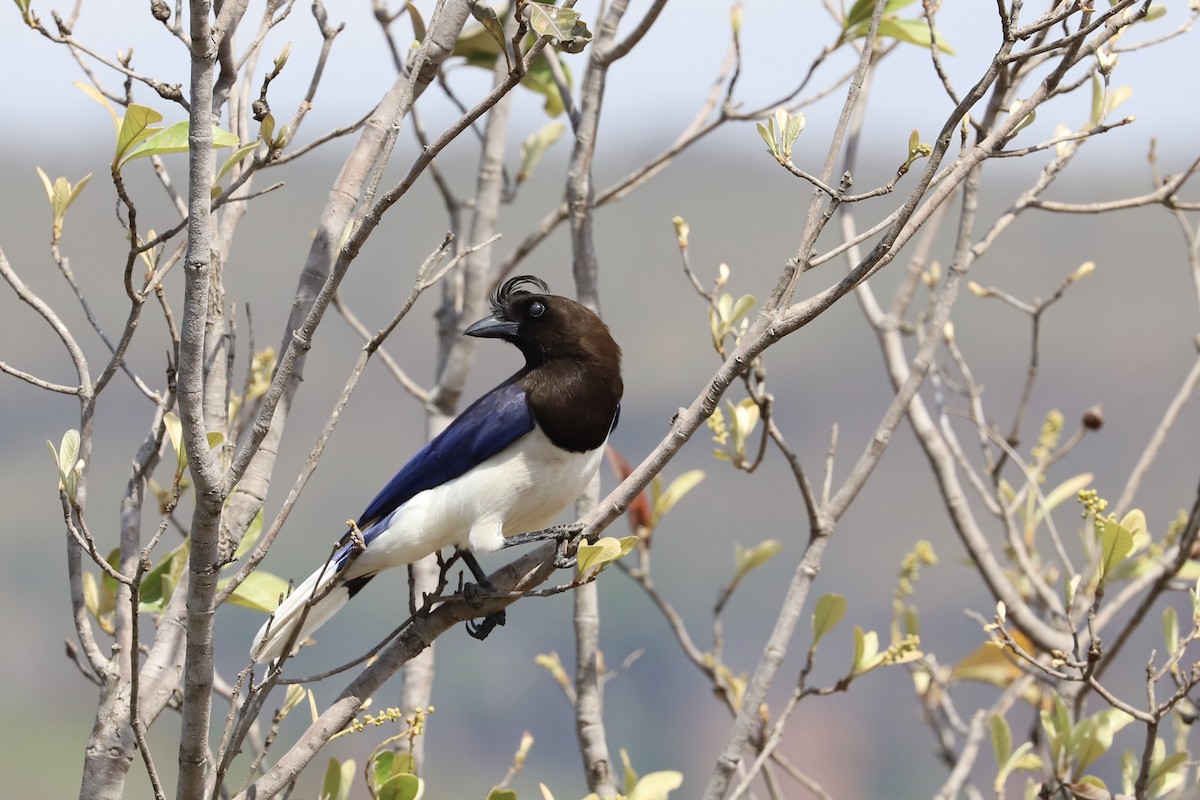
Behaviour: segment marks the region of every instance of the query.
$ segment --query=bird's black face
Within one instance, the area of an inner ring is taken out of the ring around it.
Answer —
[[[540,279],[530,276],[518,276],[503,283],[491,296],[492,315],[473,324],[464,331],[466,335],[503,339],[512,343],[521,350],[530,366],[558,359],[573,361],[589,361],[598,356],[609,356],[619,365],[619,350],[601,319],[588,308],[568,298],[548,293],[548,286]]]
[[[463,332],[467,335],[488,338],[500,338],[512,342],[529,355],[533,352],[546,353],[547,349],[554,349],[552,340],[563,339],[564,326],[569,327],[569,315],[564,314],[568,306],[579,306],[569,299],[547,294],[548,286],[540,279],[530,276],[519,276],[509,280],[496,289],[491,298],[492,315],[474,323]],[[528,291],[524,286],[532,287],[536,292]]]

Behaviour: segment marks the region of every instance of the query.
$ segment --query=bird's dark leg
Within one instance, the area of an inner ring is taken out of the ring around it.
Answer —
[[[489,579],[471,550],[461,549],[458,553],[477,582],[464,584],[463,589],[464,598],[470,607],[477,608],[480,604],[480,595],[494,593],[498,590]],[[466,627],[468,634],[481,641],[485,639],[495,627],[504,625],[506,621],[506,610],[502,610],[483,618],[478,624],[473,620],[467,620]]]

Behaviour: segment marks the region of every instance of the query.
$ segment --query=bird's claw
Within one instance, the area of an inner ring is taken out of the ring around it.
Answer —
[[[577,557],[568,553],[569,538],[560,538],[557,542],[554,564],[557,569],[568,569],[574,567],[577,563]]]
[[[469,635],[481,641],[487,638],[495,627],[505,625],[506,621],[506,610],[501,610],[484,618],[480,621],[468,620],[465,626]]]

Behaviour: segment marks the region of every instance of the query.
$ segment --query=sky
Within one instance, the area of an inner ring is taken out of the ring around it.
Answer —
[[[626,401],[615,441],[634,462],[660,438],[675,407],[690,402],[713,368],[711,353],[691,354],[689,344],[708,335],[704,310],[682,281],[670,218],[683,213],[692,224],[694,262],[704,277],[729,261],[736,290],[763,293],[797,244],[795,226],[810,196],[767,157],[752,125],[727,126],[638,195],[596,217],[604,273],[606,313],[626,350]],[[1195,310],[1178,265],[1178,234],[1165,214],[1151,211],[1113,218],[1027,218],[976,267],[978,280],[1043,297],[1086,257],[1098,260],[1097,273],[1046,319],[1048,348],[1030,425],[1054,402],[1071,412],[1103,398],[1111,423],[1096,450],[1079,449],[1102,484],[1118,481],[1192,358]],[[12,505],[4,540],[0,600],[44,616],[0,618],[0,641],[20,635],[25,646],[0,652],[5,715],[39,726],[10,730],[13,763],[34,759],[50,743],[64,743],[72,770],[89,725],[90,689],[60,655],[70,629],[62,590],[61,526],[43,442],[72,423],[75,406],[3,380],[0,409],[21,423],[0,428],[0,479],[9,497],[37,499]],[[72,304],[45,255],[45,215],[34,165],[54,175],[97,173],[68,223],[65,247],[94,298],[123,246],[112,222],[112,189],[102,180],[111,128],[106,112],[70,84],[82,75],[65,50],[22,27],[11,4],[0,5],[0,48],[8,76],[0,88],[0,245],[30,281],[66,307]],[[751,669],[768,627],[755,609],[776,607],[805,532],[788,526],[799,514],[790,474],[777,457],[753,478],[723,470],[702,434],[668,469],[705,468],[708,482],[676,508],[656,547],[662,586],[703,636],[714,588],[727,578],[733,545],[780,537],[789,548],[734,597],[727,637],[738,668]],[[976,646],[980,631],[961,611],[989,607],[953,539],[913,443],[901,433],[832,547],[818,588],[856,597],[848,621],[886,631],[895,566],[916,537],[933,538],[945,564],[918,588],[930,641],[951,660]],[[485,650],[458,634],[439,641],[440,686],[469,687],[435,716],[429,731],[436,746],[482,752],[481,768],[502,772],[532,707],[540,712],[532,774],[555,776],[569,788],[579,781],[567,707],[548,680],[527,679],[531,652],[569,652],[568,599],[515,608],[504,635]],[[694,703],[704,681],[680,658],[653,608],[618,575],[602,586],[610,664],[647,649],[606,688],[613,744],[632,747],[636,767],[706,769],[727,725],[715,703]],[[670,2],[644,45],[613,69],[596,169],[602,185],[673,140],[700,106],[728,48],[729,4],[716,0]],[[821,464],[833,423],[842,426],[839,477],[867,441],[888,397],[876,346],[849,299],[801,335],[780,344],[769,359],[779,418],[808,464]],[[1144,156],[1157,136],[1161,169],[1174,172],[1195,156],[1200,119],[1193,77],[1200,73],[1200,50],[1193,35],[1121,56],[1113,84],[1136,87],[1121,111],[1138,119],[1087,146],[1067,199],[1135,194],[1150,187]],[[420,443],[419,409],[374,367],[360,390],[269,566],[278,573],[303,575],[350,505],[370,498],[362,477],[387,472],[399,451]],[[914,716],[909,676],[898,672],[873,676],[852,699],[805,705],[795,724],[794,755],[826,770],[839,798],[875,797],[893,769],[918,794],[942,776],[928,758],[929,742],[896,736],[871,713]],[[254,299],[259,340],[277,341],[279,281],[290,291],[338,160],[331,156],[286,173],[292,191],[263,197],[228,274],[239,300]],[[837,28],[816,0],[747,0],[743,33],[745,59],[737,97],[746,109],[788,94]],[[912,128],[928,139],[951,105],[933,83],[928,52],[903,44],[876,78],[868,118],[863,188],[901,160]],[[329,3],[331,19],[346,21],[300,141],[361,116],[394,74],[368,3]],[[445,229],[439,203],[423,184],[425,207],[397,209],[363,254],[344,290],[365,319],[386,319],[408,273]],[[91,2],[76,28],[78,38],[109,56],[134,44],[134,66],[169,82],[187,82],[181,44],[150,18],[147,2]],[[322,327],[278,472],[281,488],[297,473],[360,344],[336,321]],[[1026,330],[1010,309],[964,297],[961,346],[982,360],[989,399],[1008,412],[1025,369]],[[942,60],[960,92],[984,69],[998,41],[986,0],[953,0],[941,13],[941,32],[959,54]],[[276,115],[287,116],[307,85],[318,37],[303,1],[266,42],[269,55],[292,43],[289,66],[271,88]],[[116,498],[143,419],[122,417],[123,388],[115,384],[98,450],[111,468],[95,477],[94,497]],[[1179,469],[1161,469],[1145,488],[1153,525],[1163,528],[1175,498],[1194,486],[1195,419],[1167,448]],[[506,246],[511,247],[561,194],[562,140],[506,215]],[[403,590],[381,587],[353,623],[327,626],[315,660],[358,646],[388,627]],[[808,127],[797,145],[797,162],[819,168],[842,94],[807,107]],[[1018,139],[1020,146],[1048,139],[1058,121],[1079,125],[1089,116],[1086,92],[1050,104]],[[1017,181],[1044,161],[989,163],[985,216],[1003,210]],[[0,295],[0,358],[21,358],[23,307]],[[242,609],[222,609],[230,633],[220,643],[231,667],[260,620]],[[546,246],[529,265],[562,292],[570,285],[562,237]],[[515,355],[497,347],[482,358],[467,393],[481,391],[515,368]],[[417,307],[415,343],[395,351],[424,383],[430,304]],[[1165,34],[1187,21],[1186,3],[1172,0],[1164,18],[1131,30],[1125,46]],[[515,98],[519,136],[546,123],[538,97],[523,91]],[[456,67],[449,80],[464,99],[478,96],[489,78],[483,70]],[[42,680],[64,688],[50,714],[39,714],[24,689]],[[430,131],[458,115],[433,92],[422,107]],[[873,755],[872,774],[848,775],[837,760],[860,747]],[[812,85],[821,89],[853,65],[841,54],[824,63]],[[142,88],[136,97],[177,122],[183,112]],[[469,175],[473,152],[447,150],[447,166]],[[117,292],[102,317],[119,328],[123,296]],[[447,782],[471,772],[442,761],[435,776]],[[148,347],[130,356],[157,368],[162,353]],[[116,502],[96,501],[103,524],[112,525]],[[805,279],[805,290],[832,280],[827,270]],[[839,665],[828,660],[818,678],[837,678]],[[582,0],[576,7],[593,19],[598,3]],[[25,796],[63,794],[34,784]],[[54,3],[32,2],[47,22]],[[493,666],[500,677],[479,678],[481,665]],[[647,716],[670,735],[647,733]],[[522,687],[495,690],[511,674]],[[277,509],[282,492],[273,487],[268,509]],[[630,20],[649,4],[634,0]]]
[[[605,109],[606,122],[619,132],[610,140],[632,147],[693,115],[709,85],[695,76],[715,75],[729,45],[729,2],[669,2],[647,41],[615,69],[614,75],[637,73],[639,91],[614,94]],[[48,148],[78,145],[80,127],[105,121],[71,83],[81,78],[78,66],[57,46],[26,30],[11,7],[0,24],[0,48],[12,76],[4,88],[5,109],[15,123],[0,126],[0,142],[7,146]],[[743,38],[744,65],[737,95],[744,108],[759,107],[787,95],[822,44],[833,42],[839,28],[817,0],[749,0],[744,7]],[[328,3],[331,22],[344,21],[308,124],[308,131],[321,131],[362,115],[365,98],[374,98],[391,80],[392,72],[382,36],[367,3]],[[1158,132],[1163,153],[1183,152],[1200,122],[1200,107],[1180,96],[1181,83],[1171,78],[1200,72],[1200,48],[1187,36],[1150,50],[1123,54],[1114,75],[1114,87],[1130,83],[1137,88],[1121,112],[1138,116],[1140,129]],[[125,13],[115,14],[105,5],[85,3],[74,33],[79,40],[108,58],[133,46],[133,67],[169,83],[186,83],[186,62],[179,57],[182,44],[151,18],[145,5],[127,3]],[[887,69],[888,91],[876,93],[871,113],[918,129],[950,108],[943,93],[929,91],[930,58],[921,48],[905,44]],[[942,61],[961,92],[986,64],[999,41],[995,24],[982,25],[980,14],[994,14],[994,7],[982,0],[946,2],[939,16],[939,33],[957,52]],[[316,26],[305,4],[300,2],[290,17],[268,35],[266,53],[273,56],[291,41],[294,54],[288,70],[271,91],[278,110],[303,92],[317,41]],[[1120,44],[1127,48],[1177,29],[1189,19],[1186,3],[1172,0],[1162,18],[1134,27]],[[1062,108],[1059,119],[1038,119],[1028,135],[1050,134],[1056,122],[1082,123],[1088,111],[1085,101]],[[829,59],[812,84],[815,90],[852,65],[840,55]],[[1108,137],[1097,149],[1111,156],[1130,154],[1129,138]],[[486,75],[471,68],[454,77],[456,87],[482,86]],[[840,95],[810,111],[810,124],[818,126],[822,115],[835,116]],[[403,18],[394,25],[401,48],[412,42],[412,30]],[[33,7],[49,25],[54,4],[34,0]],[[586,19],[595,16],[596,0],[583,0],[577,6]],[[633,0],[627,19],[638,19],[648,0]],[[144,89],[137,94],[142,103],[165,105]],[[415,3],[428,16],[431,0]],[[568,61],[581,71],[579,55]],[[28,72],[12,68],[29,64]]]

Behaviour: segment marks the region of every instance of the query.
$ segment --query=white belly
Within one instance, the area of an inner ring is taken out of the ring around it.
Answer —
[[[450,545],[487,553],[500,547],[505,536],[545,529],[579,497],[598,469],[605,446],[583,453],[572,453],[556,448],[537,427],[528,435],[464,475],[438,487],[421,492],[377,524],[386,527],[353,564],[346,578],[415,561]]]

